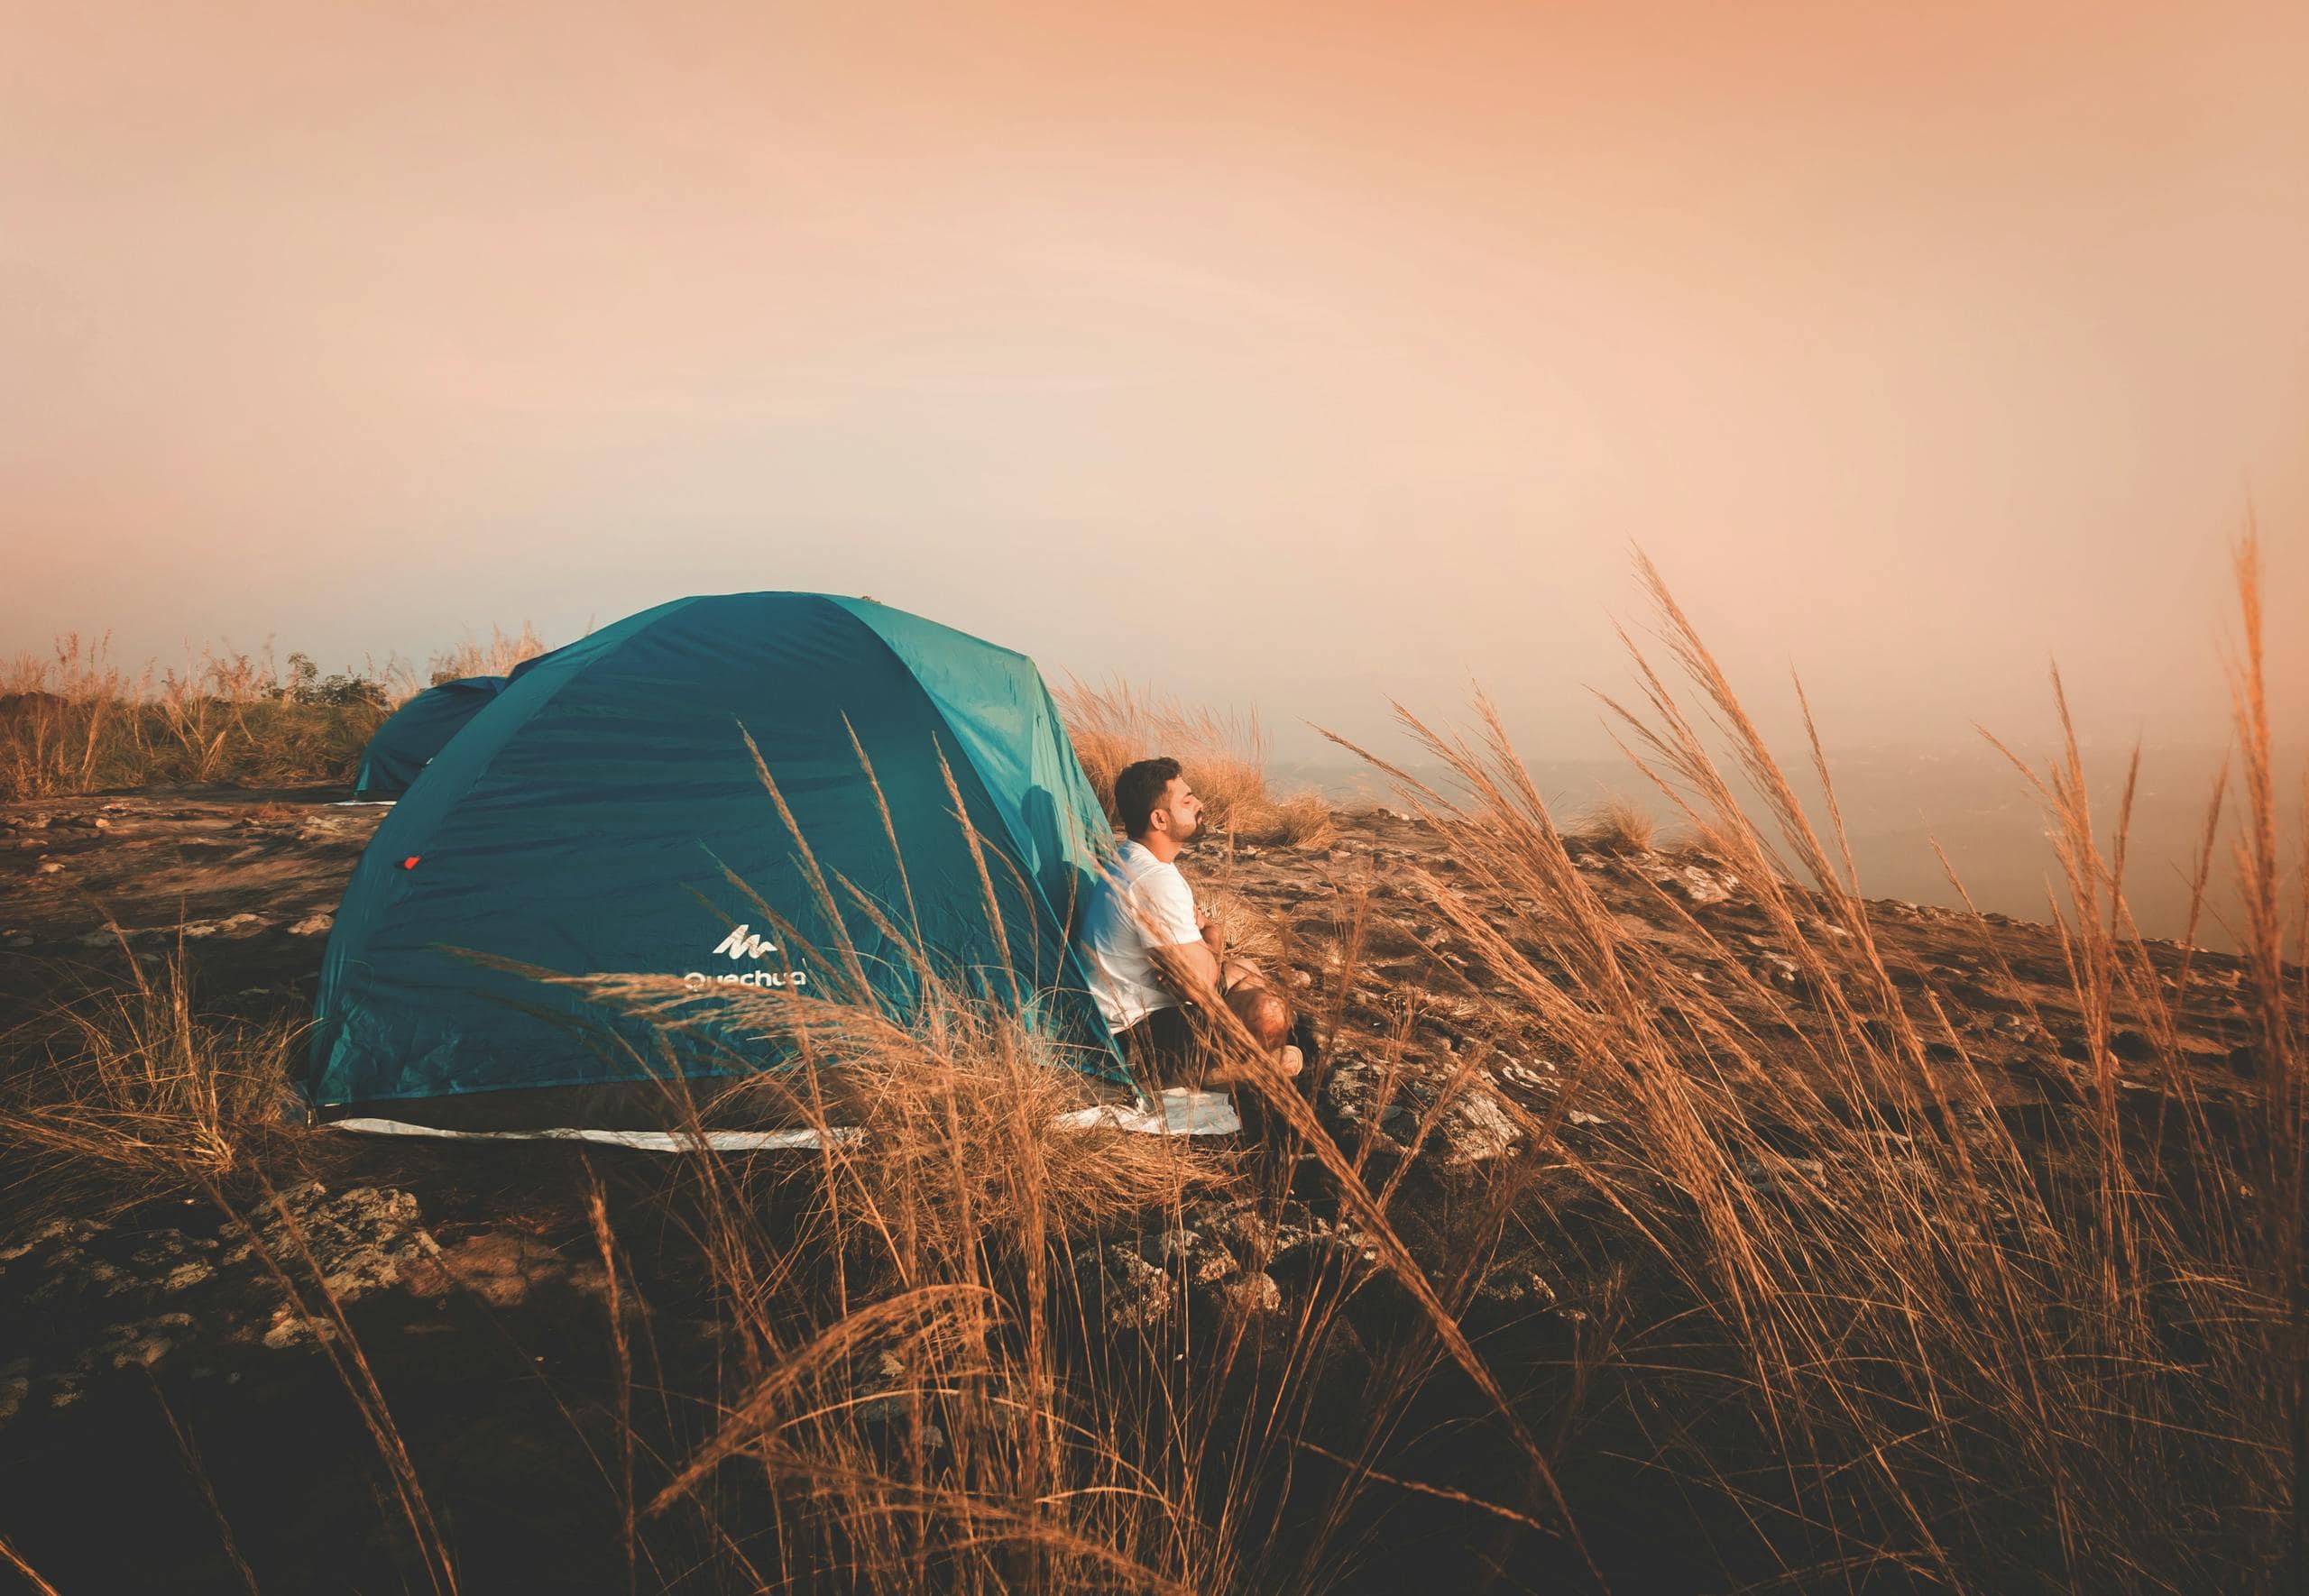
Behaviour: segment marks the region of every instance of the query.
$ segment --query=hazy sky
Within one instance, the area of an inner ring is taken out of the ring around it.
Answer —
[[[1472,674],[1506,703],[1532,754],[1591,750],[1600,738],[1585,685],[1624,682],[1609,619],[1637,610],[1625,550],[1640,542],[1762,700],[1795,664],[1839,742],[2041,725],[2046,658],[2057,654],[2093,730],[2183,738],[2217,711],[2226,542],[2257,503],[2272,567],[2273,665],[2299,714],[2309,650],[2294,621],[2309,597],[2309,5],[2012,4],[935,5],[0,4],[0,654],[106,628],[131,661],[227,637],[340,661],[431,649],[529,617],[553,641],[683,592],[786,587],[874,594],[1091,676],[1110,672],[1368,731],[1389,693],[1448,711]]]

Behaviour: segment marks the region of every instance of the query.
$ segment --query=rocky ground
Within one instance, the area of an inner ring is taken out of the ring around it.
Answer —
[[[367,1445],[335,1389],[336,1324],[270,1262],[295,1252],[331,1288],[373,1363],[431,1381],[439,1402],[406,1418],[437,1472],[460,1481],[466,1513],[502,1512],[525,1528],[493,1580],[486,1546],[468,1552],[469,1588],[592,1582],[584,1535],[538,1553],[569,1511],[559,1481],[599,1475],[541,1380],[604,1315],[604,1275],[582,1201],[590,1169],[606,1168],[636,1228],[662,1172],[651,1155],[370,1140],[325,1130],[290,1136],[276,1199],[232,1217],[201,1197],[101,1200],[13,1184],[0,1199],[0,1529],[42,1567],[84,1566],[93,1589],[170,1566],[177,1589],[234,1585],[233,1555],[263,1565],[326,1567],[361,1590],[395,1558],[369,1474],[327,1463]],[[336,793],[201,790],[68,799],[0,806],[0,1069],[19,1067],[56,1003],[124,982],[183,949],[205,1006],[258,1018],[308,1011],[334,906],[382,809],[337,806]],[[1375,911],[1314,1099],[1333,1131],[1384,1158],[1408,1159],[1419,1114],[1478,1032],[1470,952],[1421,921],[1403,876],[1414,866],[1450,881],[1460,868],[1421,824],[1384,811],[1344,817],[1325,845],[1192,856],[1189,873],[1261,921],[1294,986],[1314,994],[1338,968],[1348,904],[1366,894]],[[1074,1252],[1086,1295],[1121,1337],[1176,1314],[1280,1315],[1311,1269],[1367,1265],[1371,1243],[1311,1183],[1278,1215],[1222,1193],[1191,1206],[1180,1223],[1084,1240]],[[2085,1031],[2051,929],[1887,902],[1874,906],[1889,953],[1949,1001],[1966,1050],[1988,1067],[1999,1106],[2019,1120],[2054,1115],[2079,1096]],[[1727,949],[1804,1014],[1801,978],[1741,884],[1702,856],[1585,851],[1578,861],[1625,924],[1704,977]],[[1519,1152],[1513,1104],[1545,1111],[1560,1086],[1555,1060],[1500,1052],[1414,1156],[1438,1180]],[[2213,1106],[2251,1087],[2236,961],[2199,952],[2183,1005],[2184,1043]],[[1476,1293],[1479,1308],[1538,1323],[1578,1315],[1584,1286],[1558,1258],[1505,1256]],[[719,1332],[670,1240],[649,1269],[663,1343],[711,1346]],[[59,1527],[125,1493],[148,1503],[137,1546],[77,1540]],[[2148,1036],[2121,1015],[2112,1043],[2128,1096],[2157,1099]],[[1411,1036],[1409,1088],[1381,1098],[1378,1037]],[[1573,1111],[1566,1138],[1601,1129],[1599,1114]],[[218,1504],[186,1484],[203,1478],[229,1481]],[[241,1536],[229,1555],[213,1525],[220,1515]]]

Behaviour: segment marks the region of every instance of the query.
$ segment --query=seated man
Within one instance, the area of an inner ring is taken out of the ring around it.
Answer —
[[[1221,928],[1200,910],[1174,859],[1200,826],[1201,806],[1173,758],[1141,760],[1125,768],[1116,779],[1116,804],[1127,835],[1113,874],[1094,894],[1086,917],[1082,948],[1094,996],[1134,1067],[1151,1085],[1199,1084],[1188,1076],[1222,1086],[1242,1078],[1240,1066],[1226,1065],[1202,1072],[1193,1069],[1199,1050],[1186,1004],[1215,1015],[1221,1002],[1242,1023],[1265,1059],[1284,1078],[1300,1073],[1302,1050],[1292,1043],[1290,1006],[1253,965],[1227,957]]]

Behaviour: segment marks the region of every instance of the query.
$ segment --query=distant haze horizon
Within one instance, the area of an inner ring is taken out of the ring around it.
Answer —
[[[2035,922],[2074,913],[2037,793],[2004,757],[1981,741],[1977,750],[1830,749],[1827,757],[1862,895],[1955,908],[1964,905]],[[2128,829],[2127,903],[2141,935],[2176,940],[2189,934],[2191,884],[2208,807],[2228,749],[2215,745],[2140,748],[2140,775]],[[1576,833],[1606,798],[1631,800],[1660,821],[1661,848],[1688,839],[1688,826],[1671,801],[1626,758],[1552,760],[1525,757],[1524,766],[1558,825]],[[2202,947],[2234,952],[2231,848],[2238,832],[2237,772],[2232,765],[2194,941]],[[1282,785],[1311,785],[1336,802],[1394,805],[1403,801],[1394,783],[1374,768],[1344,757],[1277,763],[1274,774]],[[2111,850],[2131,747],[2081,747],[2100,846]],[[1825,843],[1835,848],[1817,784],[1791,749],[1775,750]],[[2301,792],[2309,764],[2297,744],[2279,753],[2277,784],[2281,806]],[[1443,767],[1395,750],[1406,773],[1448,793],[1452,790]],[[2057,748],[2015,748],[2041,776]],[[1749,812],[1776,844],[1771,820],[1734,777]],[[2283,837],[2280,854],[2288,871],[2299,868],[2297,839]],[[1961,895],[1933,848],[1936,842],[1963,885]]]

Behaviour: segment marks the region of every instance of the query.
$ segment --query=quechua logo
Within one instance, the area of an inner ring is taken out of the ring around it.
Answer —
[[[712,975],[694,970],[683,977],[686,984],[695,989],[713,984],[799,988],[807,984],[806,971],[789,969],[756,969]],[[708,957],[725,956],[732,962],[757,960],[781,951],[771,939],[751,932],[749,923],[739,923],[712,949]]]
[[[741,922],[713,950],[713,954],[725,954],[733,961],[747,959],[760,959],[764,954],[777,952],[777,945],[765,937],[750,934],[750,925]]]

